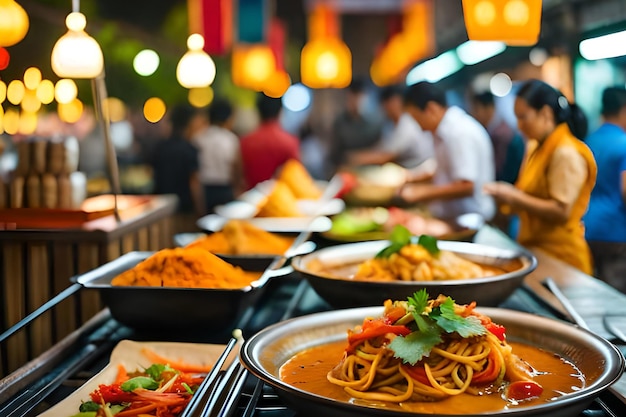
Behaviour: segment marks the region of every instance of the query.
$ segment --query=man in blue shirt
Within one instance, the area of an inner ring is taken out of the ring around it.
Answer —
[[[622,87],[610,87],[604,90],[602,97],[602,114],[605,122],[594,132],[585,141],[593,153],[597,163],[598,171],[596,184],[592,192],[588,211],[584,218],[586,237],[593,255],[597,277],[610,284],[621,291],[626,293],[626,89]]]

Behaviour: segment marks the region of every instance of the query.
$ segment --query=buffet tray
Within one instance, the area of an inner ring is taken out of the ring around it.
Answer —
[[[140,329],[166,329],[177,332],[201,328],[206,330],[227,328],[233,325],[247,307],[255,302],[268,279],[256,281],[244,288],[234,289],[116,286],[111,284],[112,279],[121,273],[133,267],[153,254],[153,252],[130,252],[114,260],[74,279],[86,289],[98,291],[103,302],[110,310],[113,317],[120,322],[130,327]]]

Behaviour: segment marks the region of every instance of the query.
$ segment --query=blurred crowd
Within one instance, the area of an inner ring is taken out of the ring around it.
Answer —
[[[487,91],[473,91],[452,103],[448,93],[435,84],[422,82],[409,86],[394,86],[378,89],[357,78],[331,102],[335,107],[320,110],[333,119],[323,127],[313,115],[295,120],[283,107],[281,99],[257,95],[255,113],[247,113],[247,121],[241,124],[241,113],[228,100],[217,96],[209,107],[200,109],[184,104],[172,107],[162,122],[151,124],[132,119],[132,145],[118,154],[121,167],[139,165],[146,167],[151,182],[146,192],[176,194],[179,198],[178,231],[194,230],[195,220],[273,176],[288,159],[300,160],[314,178],[326,181],[338,173],[354,171],[360,167],[393,164],[402,167],[405,177],[393,196],[405,205],[423,205],[433,217],[448,219],[475,212],[525,246],[542,249],[574,267],[600,278],[626,293],[626,88],[612,86],[601,93],[603,123],[596,131],[588,132],[586,115],[560,91],[537,79],[516,83],[512,101],[504,101]],[[92,122],[93,129],[81,128],[81,169],[89,173],[104,171],[103,142]]]

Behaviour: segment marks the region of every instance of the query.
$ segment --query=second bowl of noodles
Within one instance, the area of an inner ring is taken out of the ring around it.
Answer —
[[[387,258],[379,256],[382,250],[390,246],[390,241],[383,240],[339,245],[326,248],[293,259],[292,264],[295,270],[304,277],[322,298],[335,308],[344,308],[377,305],[388,299],[398,299],[425,287],[431,294],[446,293],[460,303],[476,302],[484,306],[497,306],[507,298],[522,282],[525,276],[536,268],[537,260],[532,254],[523,250],[499,248],[475,243],[451,241],[441,241],[437,243],[439,253],[433,254],[418,245],[407,245]]]

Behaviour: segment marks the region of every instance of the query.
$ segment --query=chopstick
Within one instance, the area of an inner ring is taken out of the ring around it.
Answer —
[[[242,366],[238,360],[234,360],[231,364],[221,380],[219,381],[213,396],[209,400],[200,414],[201,417],[210,416],[226,417],[231,415],[233,411],[233,407],[237,402],[244,383],[248,374],[246,369]]]
[[[192,397],[189,403],[182,413],[180,417],[191,417],[201,402],[202,399],[215,383],[220,373],[221,369],[235,346],[240,339],[241,331],[240,329],[235,329],[231,338],[220,356],[207,376],[202,382],[197,390]]]
[[[206,403],[199,414],[201,417],[210,416],[229,416],[232,412],[232,408],[235,404],[247,376],[247,370],[241,364],[237,357],[228,367],[217,383],[215,388],[211,393]],[[243,339],[240,329],[235,336],[240,343]]]
[[[550,277],[546,277],[542,283],[549,289],[562,305],[568,314],[578,326],[587,330],[591,330],[590,329],[583,317],[577,312],[569,300],[565,295],[560,289],[554,280]]]

